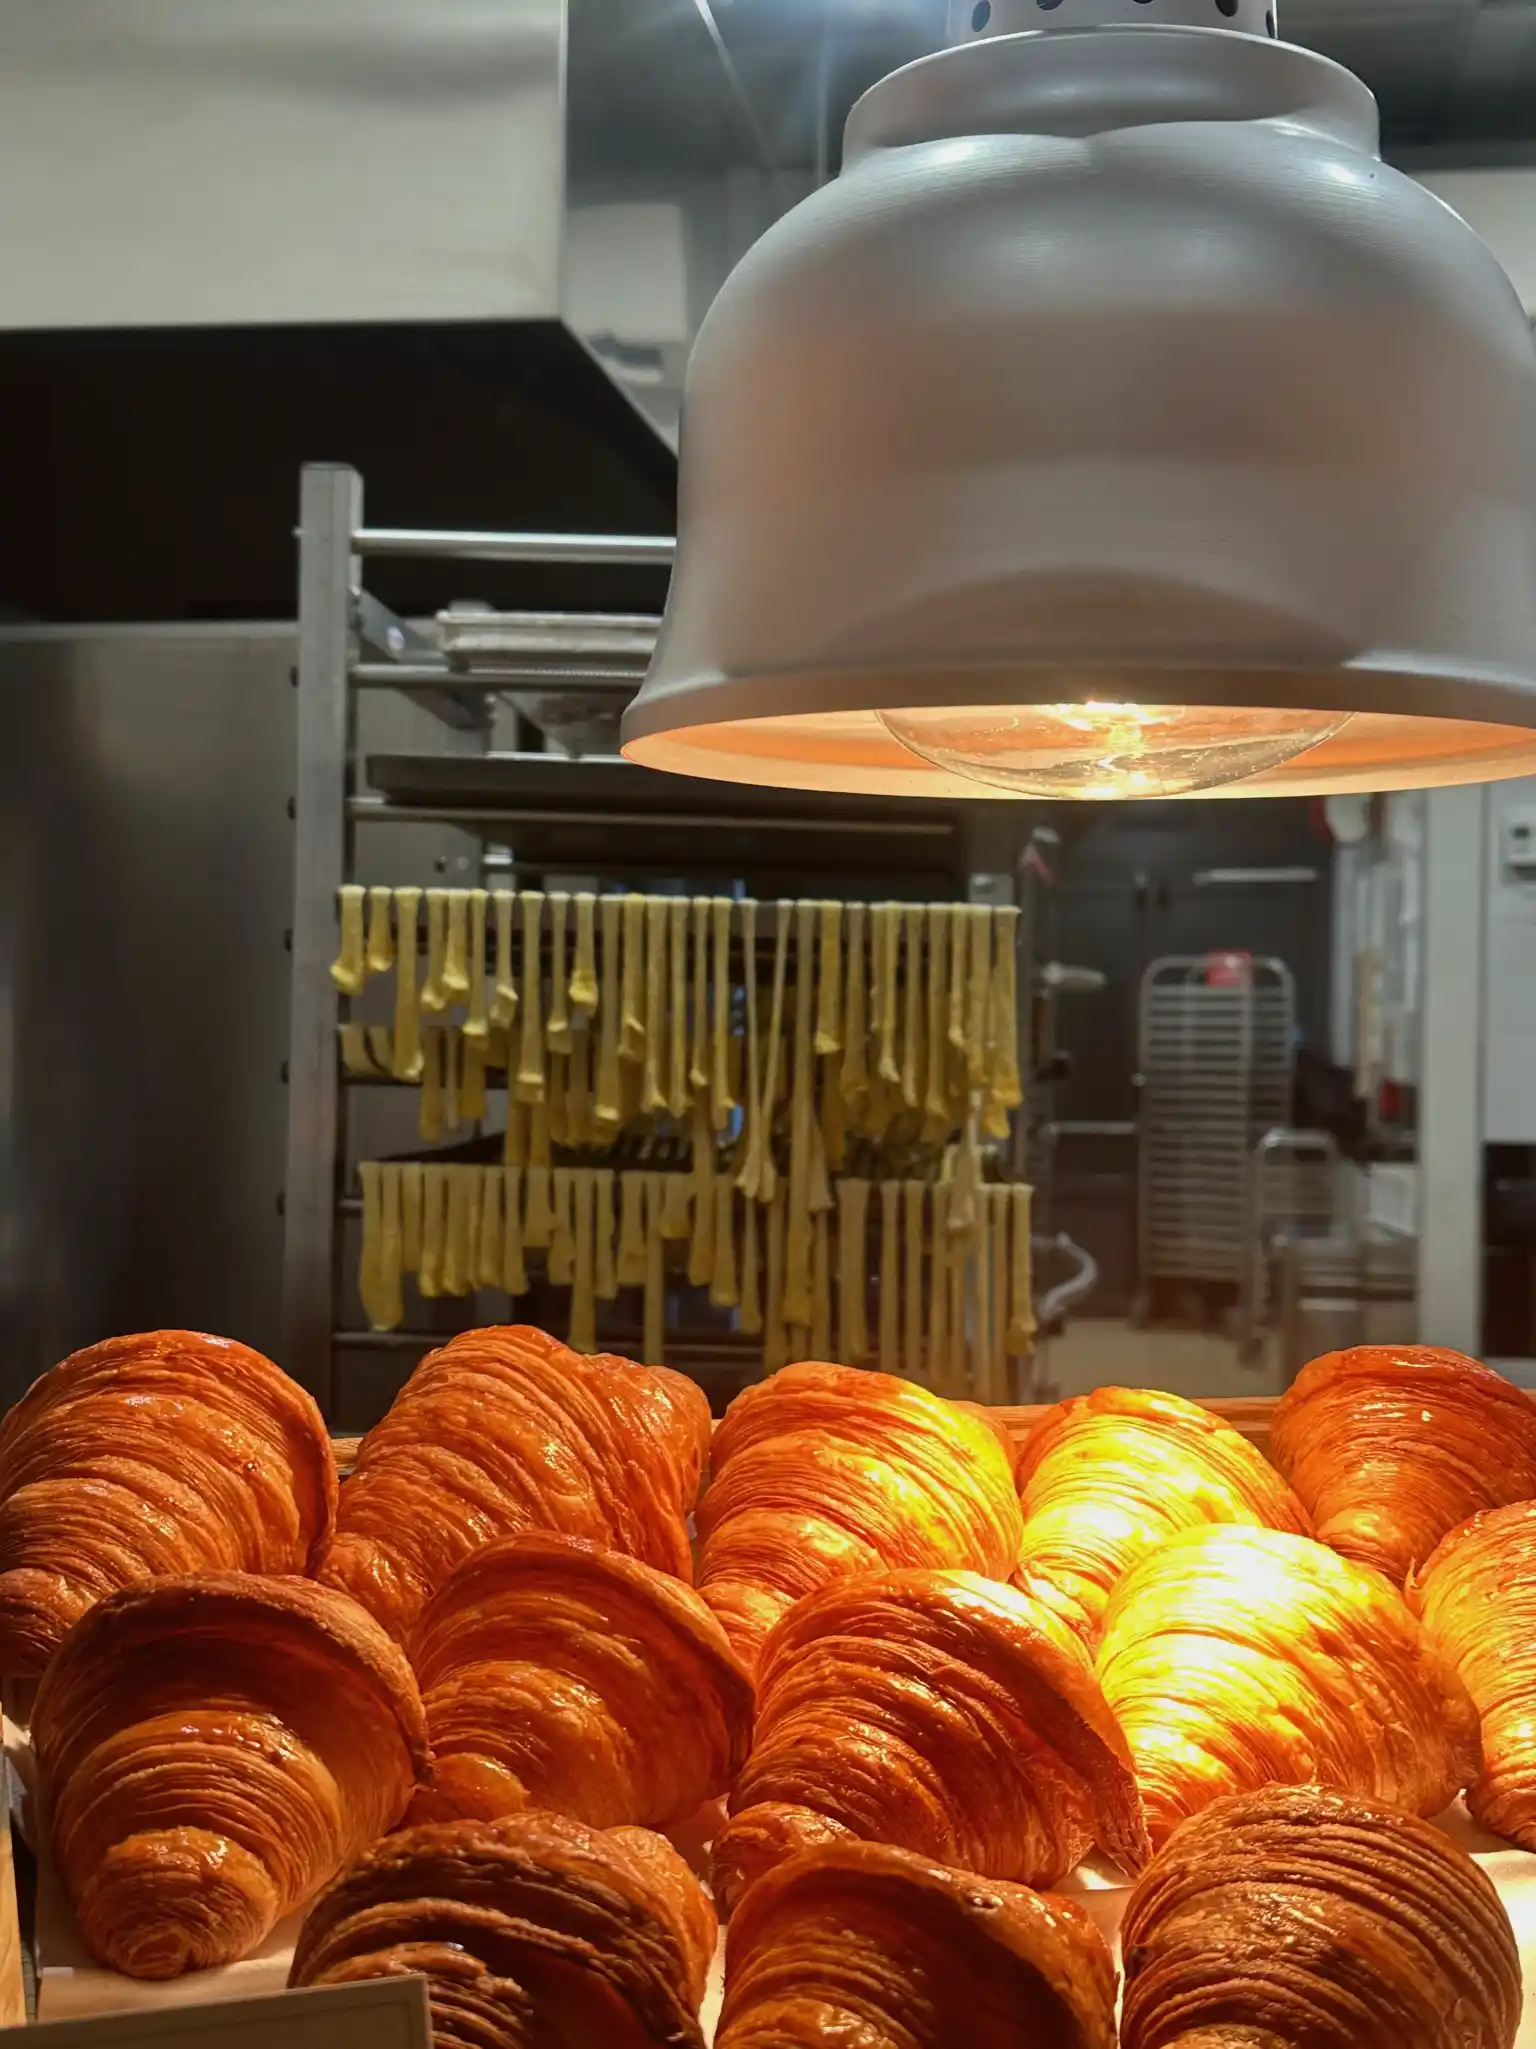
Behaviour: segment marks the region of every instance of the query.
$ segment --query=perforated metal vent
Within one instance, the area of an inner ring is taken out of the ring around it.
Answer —
[[[1228,28],[1256,36],[1278,37],[1277,0],[950,0],[949,39],[954,44],[979,38],[1040,30],[1132,25]]]

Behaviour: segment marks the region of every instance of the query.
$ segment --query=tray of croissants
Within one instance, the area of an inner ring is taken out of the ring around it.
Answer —
[[[716,1423],[694,1383],[516,1326],[466,1331],[426,1357],[339,1474],[333,1444],[309,1394],[239,1342],[174,1330],[112,1339],[69,1357],[40,1378],[0,1425],[0,1662],[23,1825],[37,1855],[40,2019],[420,1973],[441,2049],[1391,2049],[1510,2049],[1536,2040],[1522,1994],[1522,1952],[1536,1984],[1536,1404],[1478,1361],[1435,1348],[1360,1348],[1313,1361],[1275,1407],[1261,1445],[1197,1403],[1113,1387],[1033,1413],[986,1411],[879,1372],[799,1362],[746,1389]]]

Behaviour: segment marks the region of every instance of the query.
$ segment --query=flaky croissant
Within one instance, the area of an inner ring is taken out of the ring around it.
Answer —
[[[913,1571],[843,1579],[798,1603],[770,1635],[759,1670],[757,1727],[750,1756],[731,1801],[732,1819],[713,1846],[716,1893],[728,1909],[763,1870],[798,1850],[842,1836],[892,1844],[983,1875],[1042,1886],[1058,1883],[1097,1841],[1131,1872],[1146,1862],[1149,1846],[1125,1741],[1104,1701],[1085,1651],[1056,1615],[1017,1590],[966,1572]]]
[[[1107,1612],[1095,1670],[1128,1741],[1154,1844],[1217,1798],[1275,1784],[1317,1783],[1427,1816],[1440,1812],[1477,1773],[1477,1713],[1455,1670],[1386,1579],[1311,1540],[1262,1529],[1214,1526],[1176,1534],[1121,1580]]]
[[[236,1960],[257,1948],[276,1922],[309,1899],[351,1855],[398,1820],[430,1765],[421,1700],[404,1655],[355,1602],[311,1582],[230,1574],[164,1580],[109,1596],[72,1629],[40,1683],[31,1728],[53,1853],[91,1955],[131,1977],[159,1979]]]
[[[490,1818],[531,1806],[552,1809],[601,1828],[634,1823],[657,1829],[680,1822],[727,1789],[745,1760],[752,1725],[753,1687],[706,1604],[691,1587],[634,1559],[542,1532],[503,1540],[476,1553],[449,1576],[425,1610],[412,1637],[411,1656],[423,1690],[436,1766],[434,1788],[417,1798],[415,1819]]]
[[[1483,1770],[1467,1793],[1469,1810],[1484,1826],[1528,1849],[1536,1849],[1536,1502],[1527,1501],[1482,1513],[1446,1536],[1408,1588],[1409,1598],[1434,1638],[1453,1660],[1481,1716]]]
[[[1509,1919],[1492,1884],[1463,1851],[1427,1822],[1311,1787],[1274,1787],[1219,1802],[1180,1828],[1137,1883],[1121,1928],[1126,1977],[1121,2032],[1122,2049],[1512,2049],[1521,2019],[1521,1963]]]
[[[1022,1524],[1012,1472],[1012,1448],[1004,1432],[979,1408],[950,1402],[895,1376],[818,1363],[790,1365],[734,1399],[714,1436],[711,1482],[698,1510],[699,1586],[743,1659],[753,1665],[769,1630],[795,1601],[841,1575],[883,1568],[955,1567],[1005,1580],[1016,1564]]]
[[[40,1674],[72,1623],[105,1594],[158,1577],[216,1570],[303,1574],[330,1534],[338,1484],[329,1439],[315,1401],[268,1359],[233,1340],[168,1330],[115,1338],[75,1353],[42,1376],[0,1424],[0,1674],[24,1678]]]
[[[1177,1396],[1143,1390],[1105,1388],[1057,1404],[1039,1422],[1022,1448],[1018,1478],[1025,1519],[1017,1583],[1054,1607],[1087,1642],[1095,1641],[1107,1603],[1121,1575],[1176,1530],[1207,1524],[1254,1524],[1310,1536],[1310,1521],[1290,1490],[1257,1449],[1209,1411]]]
[[[1376,1346],[1331,1353],[1308,1364],[1279,1403],[1272,1427],[1271,1454],[1314,1519],[1318,1538],[1359,1563],[1375,1566],[1400,1586],[1448,1532],[1477,1511],[1536,1496],[1536,1403],[1489,1367],[1455,1352],[1436,1348]]]
[[[896,1848],[853,1841],[799,1854],[752,1885],[733,1919],[727,1939],[725,1997],[714,2049],[988,2049],[1114,2049],[1115,1968],[1107,1945],[1085,1913],[1065,1900],[948,1869]]]
[[[417,1971],[428,1977],[435,2049],[550,2049],[554,2043],[618,2049],[703,2049],[698,2014],[717,1933],[713,1911],[687,1866],[663,1839],[628,1827],[602,1833],[566,1817],[532,1810],[493,1822],[460,1821],[409,1828],[371,1847],[314,1903],[301,1929],[289,1980],[295,1986],[334,1984]]]
[[[402,1642],[428,1599],[453,1568],[483,1543],[528,1529],[547,1529],[616,1549],[685,1579],[693,1576],[687,1522],[709,1444],[709,1408],[700,1388],[677,1373],[603,1355],[582,1357],[531,1326],[512,1326],[468,1331],[423,1360],[384,1417],[363,1439],[319,1577],[356,1597]]]

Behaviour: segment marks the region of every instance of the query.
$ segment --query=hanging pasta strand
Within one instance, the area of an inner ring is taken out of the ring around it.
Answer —
[[[846,1107],[856,1122],[861,1119],[869,1091],[868,1052],[869,1023],[867,998],[868,988],[867,950],[865,940],[867,913],[865,904],[859,903],[848,906],[845,950],[843,1052],[839,1089]]]
[[[511,1299],[526,1293],[530,1284],[525,1261],[523,1231],[523,1168],[510,1166],[503,1169],[503,1245],[501,1285]]]
[[[714,1267],[714,1207],[715,1149],[707,1092],[701,1092],[696,1098],[693,1110],[692,1195],[692,1217],[687,1270],[690,1286],[701,1287],[711,1284]]]
[[[789,1362],[789,1339],[784,1313],[786,1211],[786,1188],[781,1180],[767,1209],[766,1283],[764,1301],[764,1366],[771,1374]]]
[[[814,1075],[812,1029],[812,1009],[815,985],[817,905],[803,900],[796,905],[796,985],[791,1085],[789,1187],[785,1256],[785,1319],[790,1325],[809,1326],[812,1312],[811,1290],[812,1220],[811,1197]]]
[[[675,1173],[666,1174],[661,1228],[663,1237],[669,1242],[687,1242],[691,1240],[694,1193],[693,1176]]]
[[[815,1051],[820,1057],[840,1053],[843,1047],[843,1022],[842,1001],[843,905],[828,901],[820,906],[820,938]]]
[[[927,1369],[923,1339],[923,1261],[926,1187],[921,1181],[909,1180],[903,1184],[905,1234],[903,1282],[903,1370],[908,1377],[923,1384],[931,1384],[931,1375]]]
[[[1021,1107],[1024,1097],[1019,1056],[1020,1031],[1017,984],[1017,949],[1021,912],[1017,906],[1004,906],[996,910],[989,1024],[989,1077],[983,1127],[989,1137],[1004,1138],[1009,1134],[1011,1113]]]
[[[1028,1356],[1033,1350],[1037,1329],[1033,1300],[1032,1212],[1033,1189],[1023,1184],[1015,1184],[1009,1191],[1011,1206],[1011,1262],[1006,1348],[1012,1356]]]
[[[514,957],[514,933],[515,893],[509,889],[497,889],[493,896],[496,954],[490,1020],[493,1025],[505,1029],[515,1021],[519,1005],[519,994],[516,981]]]
[[[839,1267],[838,1307],[839,1311],[838,1360],[847,1365],[862,1365],[868,1352],[867,1303],[867,1242],[869,1181],[847,1176],[837,1183]]]
[[[486,1051],[484,1041],[470,1038],[467,1028],[459,1036],[459,1080],[458,1096],[460,1123],[474,1125],[488,1114],[486,1075]]]
[[[381,1330],[392,1327],[385,1321],[386,1309],[383,1297],[382,1268],[382,1219],[381,1170],[378,1162],[359,1162],[358,1172],[362,1194],[361,1253],[358,1274],[358,1290],[364,1313],[372,1330]]]
[[[440,1028],[442,1054],[441,1119],[444,1132],[454,1136],[461,1127],[460,1061],[461,1045],[460,1035],[456,1028],[445,1026]]]
[[[567,1056],[571,1049],[571,1030],[567,957],[568,921],[571,898],[567,891],[550,892],[547,899],[550,927],[550,1002],[545,1034],[547,1045],[551,1051]]]
[[[425,1011],[440,1017],[448,1008],[448,998],[444,985],[448,921],[448,892],[439,886],[425,891],[427,936],[426,947],[426,970],[420,993],[420,1006]]]
[[[680,1124],[686,1119],[693,1100],[689,1074],[688,1018],[688,937],[690,904],[688,898],[680,896],[669,899],[668,950],[669,988],[667,1107]]]
[[[525,1250],[549,1250],[554,1235],[556,1220],[553,1198],[552,1171],[547,1165],[530,1165],[524,1172],[523,1246]]]
[[[759,1336],[763,1329],[762,1289],[760,1266],[759,1205],[749,1196],[744,1203],[740,1282],[739,1329],[744,1336]]]
[[[720,1133],[726,1130],[737,1107],[730,1088],[729,1042],[732,1004],[731,951],[732,902],[730,898],[718,897],[712,900],[713,958],[711,1091],[711,1119],[714,1131]]]
[[[643,1286],[646,1279],[646,1190],[644,1173],[627,1171],[620,1176],[620,1221],[616,1267],[618,1283],[622,1286]]]
[[[760,1167],[756,1196],[760,1203],[772,1202],[779,1182],[772,1141],[774,1114],[782,1056],[786,983],[794,907],[790,900],[781,899],[776,902],[772,988],[759,1115],[761,1138]]]
[[[941,1394],[952,1394],[955,1387],[949,1322],[951,1242],[949,1228],[949,1187],[937,1182],[930,1190],[931,1231],[929,1255],[928,1348],[930,1384]]]
[[[362,886],[347,884],[338,891],[339,937],[338,953],[330,969],[331,980],[338,991],[346,995],[356,995],[364,987],[367,977],[364,921],[366,892]]]
[[[710,1088],[709,980],[710,899],[699,895],[692,899],[692,961],[691,1046],[689,1075],[690,1085],[696,1096]]]
[[[489,1039],[490,1027],[486,959],[488,892],[482,888],[474,888],[468,894],[468,963],[469,977],[468,1008],[463,1030],[466,1039],[484,1045]]]
[[[924,992],[923,975],[926,914],[923,906],[908,906],[902,918],[903,945],[902,1019],[900,1060],[902,1101],[908,1109],[921,1107],[926,1078],[923,1054]]]
[[[595,1295],[599,1301],[610,1301],[617,1297],[619,1286],[616,1258],[615,1173],[610,1167],[595,1170],[594,1187]]]
[[[763,1136],[763,1116],[756,943],[757,901],[748,898],[741,904],[746,1034],[746,1052],[743,1088],[744,1108],[743,1151],[736,1184],[751,1205],[756,1199],[762,1172]]]
[[[441,986],[449,1005],[465,1000],[469,994],[468,927],[469,892],[461,887],[447,890],[446,933]]]
[[[447,1168],[447,1220],[441,1277],[442,1293],[451,1297],[463,1297],[470,1292],[477,1233],[476,1198],[478,1191],[478,1172],[472,1167],[456,1164]]]
[[[991,953],[992,911],[986,905],[969,906],[968,969],[969,973],[964,1044],[967,1086],[973,1091],[984,1088],[987,1081],[988,1018],[991,987]]]
[[[899,1240],[901,1184],[892,1180],[879,1183],[881,1218],[878,1341],[878,1362],[881,1371],[892,1374],[900,1372],[899,1329],[901,1305]]]
[[[994,1403],[1005,1403],[1011,1398],[1008,1369],[1011,1267],[1009,1240],[1012,1210],[1012,1189],[1004,1184],[987,1189],[992,1253],[992,1390],[990,1398]]]
[[[600,1001],[600,988],[597,971],[596,940],[596,896],[591,892],[579,892],[574,897],[575,919],[574,957],[568,993],[572,1007],[589,1021],[596,1016]]]
[[[401,1166],[401,1216],[402,1264],[404,1271],[413,1274],[418,1272],[422,1257],[423,1168],[419,1163],[409,1162]]]
[[[832,1295],[829,1218],[824,1212],[815,1215],[812,1256],[812,1316],[809,1333],[808,1356],[816,1361],[828,1361],[831,1356]]]
[[[374,1062],[365,1027],[359,1022],[347,1021],[338,1025],[338,1040],[342,1066],[347,1075],[361,1079],[376,1078],[378,1071]]]
[[[418,1293],[425,1299],[436,1299],[444,1292],[442,1282],[446,1232],[448,1182],[446,1169],[440,1165],[428,1164],[423,1167],[422,1222],[421,1256],[417,1274]]]
[[[476,1288],[499,1288],[502,1284],[504,1236],[503,1206],[504,1176],[501,1167],[479,1168],[480,1185],[477,1243],[474,1266],[474,1281]]]
[[[519,1005],[521,1024],[516,1093],[520,1100],[531,1103],[543,1102],[546,1095],[546,1058],[542,1011],[542,926],[545,898],[542,892],[524,890],[520,896],[523,919],[522,986]]]
[[[568,1344],[573,1351],[589,1355],[597,1352],[596,1319],[596,1295],[595,1186],[592,1170],[575,1170],[572,1175],[574,1214],[574,1266]]]
[[[621,1061],[638,1065],[644,1053],[646,1031],[644,1006],[647,903],[644,896],[632,893],[623,899],[623,962],[622,966],[619,1056]]]
[[[414,1083],[422,1078],[423,1063],[418,972],[419,925],[422,891],[414,886],[395,891],[397,930],[395,1004],[393,1042],[393,1072],[397,1080]]]
[[[382,1078],[392,1077],[394,1070],[393,1032],[388,1026],[369,1024],[366,1028],[366,1042],[369,1056],[375,1073]]]
[[[664,1193],[660,1185],[665,1177],[658,1172],[645,1175],[647,1198],[647,1219],[643,1308],[643,1342],[644,1364],[664,1365],[666,1297],[663,1242],[660,1226]]]
[[[619,1066],[619,1031],[621,1004],[622,898],[603,897],[600,908],[602,979],[602,995],[598,1011],[599,1047],[593,1110],[594,1120],[610,1134],[616,1132],[623,1116]]]
[[[369,976],[383,975],[394,967],[395,957],[392,917],[394,891],[387,886],[370,888],[368,895],[368,927],[366,949],[366,968]]]
[[[949,976],[950,906],[934,904],[927,907],[926,1070],[924,1136],[934,1143],[946,1136],[952,1126],[947,1076],[947,1003],[952,985]]]
[[[668,984],[668,947],[672,912],[671,899],[653,895],[645,899],[647,923],[644,1004],[644,1045],[641,1110],[651,1115],[669,1108],[667,1083],[671,1076],[663,1068],[670,1051],[666,1041],[664,1016]]]
[[[740,1292],[734,1220],[734,1191],[731,1176],[723,1173],[716,1176],[713,1193],[714,1209],[714,1245],[709,1299],[713,1307],[736,1308],[740,1301]]]
[[[899,904],[885,903],[873,907],[872,951],[877,954],[878,1002],[876,1025],[878,1049],[877,1073],[884,1083],[900,1086],[901,1075],[897,1052],[898,1007],[897,996],[899,940],[902,908]]]
[[[506,1166],[521,1168],[529,1162],[529,1147],[530,1107],[522,1102],[509,1090],[507,1105],[507,1119],[504,1136],[503,1161]]]
[[[436,1144],[443,1134],[443,1101],[444,1027],[437,1025],[424,1027],[422,1035],[422,1071],[418,1113],[418,1131],[423,1144]]]
[[[606,1143],[606,1135],[594,1129],[591,1071],[593,1034],[590,1028],[574,1031],[572,1050],[568,1063],[566,1109],[567,1142],[575,1147]]]

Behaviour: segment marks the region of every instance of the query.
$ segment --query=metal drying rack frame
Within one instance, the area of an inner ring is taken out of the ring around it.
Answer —
[[[641,681],[644,663],[631,644],[636,621],[596,612],[501,614],[502,625],[527,625],[528,658],[493,657],[462,666],[366,590],[363,571],[369,559],[400,557],[470,563],[670,567],[676,550],[672,537],[416,530],[366,526],[362,476],[348,465],[314,464],[302,470],[298,538],[297,770],[294,799],[295,857],[284,1223],[282,1320],[285,1364],[333,1417],[337,1352],[369,1349],[394,1356],[440,1344],[444,1333],[354,1331],[340,1328],[342,1220],[348,1212],[346,1121],[349,1080],[341,1074],[337,1046],[342,1001],[329,976],[337,938],[337,891],[353,877],[356,828],[371,823],[448,825],[479,832],[559,821],[612,835],[656,826],[656,818],[619,812],[398,802],[365,790],[357,733],[358,693],[389,688],[422,705],[451,731],[489,734],[493,699],[506,690],[608,694],[626,702]],[[956,827],[887,823],[864,814],[841,819],[818,800],[813,818],[763,821],[773,831],[839,829],[877,843],[882,835],[943,834],[955,853]],[[996,866],[967,877],[972,900],[999,901]],[[710,1347],[680,1339],[679,1364],[702,1364]],[[723,1339],[718,1364],[741,1369],[743,1342]],[[1029,934],[1021,933],[1022,961],[1030,962]],[[701,829],[727,821],[700,817]]]

